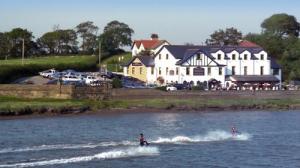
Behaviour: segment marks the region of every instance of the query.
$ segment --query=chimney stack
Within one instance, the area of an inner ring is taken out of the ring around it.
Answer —
[[[158,40],[159,38],[158,34],[153,33],[152,35],[151,33],[151,40]]]

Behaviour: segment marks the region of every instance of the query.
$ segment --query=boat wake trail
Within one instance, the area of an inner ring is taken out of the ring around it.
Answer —
[[[133,146],[138,144],[135,142],[126,141],[118,142],[113,142],[113,141],[111,142],[92,143],[86,144],[66,144],[50,145],[46,145],[36,146],[21,148],[10,148],[2,149],[0,150],[0,154],[7,153],[28,152],[33,151],[35,151],[52,150],[71,149],[75,149],[94,148],[101,147],[120,146]]]
[[[44,166],[73,163],[84,162],[92,161],[97,160],[113,159],[122,158],[132,157],[145,156],[152,156],[159,155],[159,151],[157,147],[133,147],[125,149],[115,150],[104,152],[89,156],[83,156],[68,158],[49,160],[34,162],[19,163],[13,164],[4,165],[0,165],[0,168],[5,167],[27,167]]]
[[[190,137],[184,136],[177,136],[170,138],[166,138],[160,137],[156,140],[155,140],[150,143],[162,144],[160,143],[169,144],[176,144],[191,143],[202,142],[219,141],[230,140],[245,141],[250,139],[251,137],[251,135],[247,133],[244,133],[236,135],[233,136],[230,132],[228,132],[220,130],[215,130],[217,131],[212,131],[207,133],[206,135],[202,135]]]

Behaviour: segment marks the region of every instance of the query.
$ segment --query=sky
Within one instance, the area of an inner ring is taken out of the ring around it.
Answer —
[[[33,32],[34,36],[38,38],[46,32],[53,30],[54,25],[58,25],[62,28],[73,28],[80,23],[86,21],[93,21],[100,29],[100,33],[108,22],[115,20],[126,23],[135,31],[133,39],[148,39],[152,33],[157,33],[161,39],[165,39],[174,44],[182,44],[186,43],[201,44],[216,30],[234,27],[241,31],[244,35],[250,32],[257,33],[261,32],[260,24],[267,18],[276,13],[286,13],[295,16],[300,22],[300,0],[145,0],[48,0],[0,0],[0,32],[5,32],[17,27],[25,28]]]

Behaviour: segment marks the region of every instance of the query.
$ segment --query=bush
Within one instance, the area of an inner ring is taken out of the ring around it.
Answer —
[[[121,80],[118,78],[114,78],[112,81],[112,87],[115,88],[122,88],[123,87],[122,84]]]
[[[162,91],[167,91],[166,88],[166,86],[161,86],[154,88]]]
[[[193,85],[192,90],[205,90],[205,88],[207,88],[202,85],[196,85],[198,86],[194,86]]]

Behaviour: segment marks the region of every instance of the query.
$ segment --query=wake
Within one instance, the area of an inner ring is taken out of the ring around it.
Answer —
[[[73,163],[84,162],[92,161],[97,160],[116,159],[119,158],[136,157],[141,156],[152,156],[159,155],[159,151],[157,147],[132,147],[127,149],[119,150],[115,150],[104,152],[89,156],[82,156],[69,158],[57,159],[49,160],[34,162],[19,163],[13,164],[4,165],[0,165],[0,168],[3,167],[27,167],[44,166]]]
[[[155,140],[149,141],[150,143],[155,144],[180,144],[204,142],[217,141],[233,140],[240,141],[245,141],[250,139],[251,135],[247,133],[244,133],[234,136],[229,132],[224,131],[220,130],[215,130],[217,131],[211,131],[204,135],[198,135],[190,137],[186,136],[176,136],[169,138],[171,137],[159,137]],[[48,145],[34,146],[30,147],[18,148],[10,148],[2,149],[0,150],[0,154],[9,153],[30,152],[34,151],[57,150],[80,149],[89,149],[101,147],[106,147],[129,146],[137,146],[138,144],[138,140],[136,141],[129,141],[113,142],[115,141],[97,143],[81,144],[68,144]]]
[[[247,133],[244,133],[233,136],[230,132],[223,131],[221,130],[216,130],[218,131],[213,131],[209,132],[205,135],[200,135],[191,137],[183,136],[177,136],[170,138],[159,137],[157,140],[151,142],[151,143],[162,144],[177,144],[190,143],[205,142],[220,141],[231,140],[242,141],[246,141],[250,139],[251,137],[251,135]]]
[[[50,145],[46,145],[36,146],[21,148],[8,148],[0,150],[0,154],[7,153],[26,152],[35,151],[52,150],[71,149],[85,149],[90,148],[90,149],[99,147],[103,147],[120,146],[132,146],[137,145],[137,142],[124,141],[120,142],[116,142],[110,141],[112,142],[104,142],[98,143],[92,144],[94,143],[84,144],[66,144]]]

